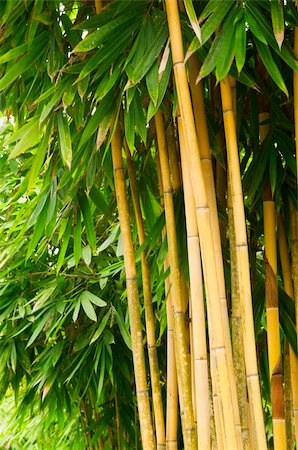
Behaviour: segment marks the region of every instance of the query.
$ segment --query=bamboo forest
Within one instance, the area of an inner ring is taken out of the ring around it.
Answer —
[[[298,450],[298,223],[297,200],[298,134],[298,3],[292,0],[0,0],[0,450]]]

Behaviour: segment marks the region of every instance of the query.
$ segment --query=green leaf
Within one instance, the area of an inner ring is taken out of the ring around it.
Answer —
[[[154,105],[156,105],[158,98],[159,89],[158,70],[158,61],[156,61],[148,72],[146,76],[146,84],[150,97],[152,100]]]
[[[270,3],[271,8],[271,12],[272,24],[275,38],[279,48],[281,48],[284,38],[284,21],[283,4],[283,0],[271,0]]]
[[[89,267],[91,263],[92,257],[92,255],[90,245],[87,245],[82,248],[82,257],[86,265]]]
[[[45,325],[49,318],[52,313],[50,310],[48,313],[44,315],[41,319],[39,319],[36,325],[36,327],[27,344],[26,347],[27,348],[33,343],[42,331]]]
[[[104,316],[100,322],[100,323],[91,340],[89,345],[90,345],[97,340],[98,340],[101,335],[105,329],[111,314],[111,309],[109,309],[109,310]]]
[[[67,118],[61,111],[57,111],[57,118],[59,138],[61,154],[63,162],[66,164],[69,169],[71,168],[72,156],[72,144],[70,132]]]
[[[41,169],[48,149],[52,128],[49,124],[46,129],[45,134],[41,142],[36,151],[36,154],[33,161],[30,171],[29,170],[28,181],[27,189],[29,192],[34,185],[38,177],[39,173]]]
[[[217,6],[209,17],[206,21],[201,27],[202,45],[207,42],[214,32],[216,31],[220,24],[222,24],[224,19],[230,10],[233,5],[235,8],[235,3],[231,0],[222,0]],[[198,49],[200,46],[199,40],[197,41]]]
[[[68,218],[68,222],[64,237],[63,238],[62,244],[59,251],[57,265],[56,270],[56,274],[58,274],[64,262],[67,249],[72,229],[72,212]]]
[[[237,22],[236,26],[235,37],[235,57],[238,73],[240,73],[245,63],[246,57],[246,46],[247,32],[245,28],[245,22],[246,21],[242,20],[238,22]]]
[[[108,78],[105,75],[101,81],[98,86],[94,94],[94,96],[97,101],[101,101],[107,94],[117,82],[121,73],[122,67],[121,61],[119,61],[119,64],[114,67],[111,67]]]
[[[77,322],[76,321],[78,317],[81,305],[81,303],[80,298],[76,301],[75,305],[72,318],[73,318],[73,322]]]
[[[258,25],[258,23],[255,18],[254,15],[249,12],[250,11],[246,9],[245,12],[245,18],[253,35],[262,43],[267,45],[267,41],[264,35],[262,30]]]
[[[45,49],[45,39],[46,35],[40,35],[40,39],[28,50],[27,54],[17,61],[12,67],[7,70],[5,74],[0,80],[0,92],[4,90],[12,83],[22,74],[28,70],[34,63],[37,57],[40,57],[41,51]]]
[[[87,290],[83,292],[80,297],[83,304],[82,298],[87,299],[92,303],[100,307],[103,307],[107,305],[107,303],[103,300],[94,294]]]
[[[112,231],[106,240],[102,243],[98,249],[98,252],[101,252],[108,248],[115,240],[119,232],[119,224],[115,225]]]
[[[82,250],[81,247],[81,231],[82,227],[81,222],[81,215],[80,210],[77,214],[75,227],[74,232],[74,259],[75,265],[77,268],[80,259],[81,257]]]
[[[39,118],[38,116],[33,118],[30,122],[30,127],[27,127],[23,135],[19,141],[12,150],[9,155],[9,159],[15,158],[16,157],[25,152],[29,149],[33,147],[38,142],[39,142],[41,136],[40,135],[41,133],[39,128],[39,124],[38,120]]]
[[[79,205],[83,215],[84,223],[86,231],[88,241],[92,250],[95,251],[96,247],[96,237],[95,233],[93,220],[90,206],[88,198],[85,192],[81,192],[78,196]]]
[[[289,96],[288,91],[282,76],[272,56],[269,48],[261,42],[256,41],[256,45],[260,56],[265,67],[269,74],[277,85],[287,96],[288,97]]]
[[[85,294],[87,293],[85,292],[83,292],[80,296],[80,298],[81,304],[86,314],[91,320],[96,322],[97,321],[97,317],[93,306],[89,299],[89,296]]]
[[[29,244],[26,256],[26,261],[31,256],[42,236],[46,222],[47,217],[48,201],[47,201],[40,214],[37,220],[32,237]]]
[[[196,14],[195,9],[194,11],[193,1],[191,0],[184,0],[185,9],[186,11],[192,27],[200,43],[202,42],[201,31]]]
[[[123,313],[118,312],[116,308],[114,306],[113,310],[119,327],[120,332],[125,343],[130,350],[132,349],[131,337],[129,332],[123,319],[122,314]]]

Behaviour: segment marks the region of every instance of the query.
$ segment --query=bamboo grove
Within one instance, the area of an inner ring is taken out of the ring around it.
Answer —
[[[0,447],[15,449],[55,449],[234,450],[298,449],[298,371],[297,348],[298,305],[298,218],[297,207],[298,79],[298,13],[295,1],[175,0],[4,0],[0,2],[0,168],[0,352]]]

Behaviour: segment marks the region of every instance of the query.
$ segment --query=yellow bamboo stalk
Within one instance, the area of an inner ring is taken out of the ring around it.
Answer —
[[[181,117],[177,117],[181,153],[181,157],[186,220],[190,283],[190,301],[194,366],[195,401],[198,439],[198,449],[210,450],[210,419],[209,396],[208,369],[207,351],[205,325],[205,319],[203,289],[199,238],[196,218],[195,203],[194,199],[186,154],[187,149],[184,138]]]
[[[178,395],[177,374],[175,354],[174,343],[174,321],[172,300],[171,295],[170,282],[169,278],[166,278],[165,283],[165,292],[167,315],[167,387],[166,410],[166,446],[167,450],[177,450],[178,446],[177,438],[178,420]],[[159,192],[162,206],[164,206],[163,197],[163,185],[159,158],[157,158],[157,168]],[[166,273],[169,267],[169,257],[167,254],[164,264],[164,272]],[[165,228],[162,233],[163,239],[165,239],[166,231]]]
[[[130,225],[130,220],[128,204],[126,195],[125,178],[122,157],[122,145],[119,127],[117,127],[111,142],[115,187],[124,254],[128,305],[132,343],[132,348],[136,388],[142,443],[144,449],[151,450],[156,448],[151,416],[147,383],[147,376],[146,372],[141,319],[136,268],[133,243]]]
[[[280,341],[278,300],[277,267],[276,234],[276,226],[275,203],[272,198],[269,182],[264,185],[264,199],[263,203],[264,217],[265,262],[265,269],[266,311],[269,369],[271,384],[272,417],[273,425],[273,436],[275,448],[280,449],[286,449],[286,432],[284,408],[282,378],[282,365]]]
[[[181,292],[181,284],[177,242],[172,187],[170,177],[170,172],[167,147],[166,143],[162,113],[158,110],[155,117],[156,130],[164,195],[164,202],[166,221],[166,225],[170,266],[171,294],[173,304],[174,318],[174,337],[178,384],[178,388],[181,412],[183,416],[182,425],[185,449],[194,450],[197,448],[197,439],[192,406],[191,385],[191,375],[190,364],[187,345],[187,335],[185,325],[185,319],[183,303]]]
[[[290,214],[291,236],[291,243],[292,265],[293,282],[294,290],[295,307],[296,313],[296,324],[297,344],[298,347],[298,211],[290,204]]]
[[[195,200],[202,256],[204,278],[206,286],[207,304],[212,320],[208,325],[214,329],[214,339],[210,340],[210,346],[216,365],[217,378],[222,409],[222,415],[224,424],[223,431],[225,435],[224,440],[231,450],[238,448],[237,434],[234,417],[232,397],[232,389],[226,352],[220,300],[218,280],[216,274],[216,260],[211,229],[210,211],[208,206],[197,140],[189,89],[184,62],[184,56],[177,0],[166,0],[166,6],[170,35],[175,79],[178,97],[178,102],[181,114],[185,138],[187,144],[188,160]]]
[[[95,4],[96,14],[99,14],[101,12],[103,5],[103,1],[101,0],[95,0]]]
[[[254,433],[254,445],[256,449],[267,449],[260,390],[256,351],[251,293],[249,264],[246,229],[239,159],[235,123],[233,111],[231,87],[227,77],[220,85],[221,90],[222,104],[228,161],[228,168],[231,187],[236,243],[237,262],[239,281],[239,288],[242,316],[243,338],[245,353],[245,360],[247,384],[250,409],[250,415]]]
[[[288,296],[294,299],[294,292],[293,285],[292,274],[288,250],[288,246],[286,236],[284,225],[281,217],[279,215],[278,226],[278,237],[279,251],[281,263],[283,277],[284,289]],[[296,445],[298,445],[298,359],[293,350],[291,346],[289,349],[290,369],[291,379],[292,395],[293,407],[294,419],[295,433]]]
[[[294,425],[293,421],[294,417],[293,410],[292,387],[291,376],[290,357],[289,350],[289,342],[285,339],[284,346],[284,402],[285,412],[286,428],[287,448],[294,448]]]
[[[190,85],[194,110],[194,116],[195,122],[203,174],[207,197],[207,201],[210,212],[211,228],[215,251],[217,276],[219,281],[219,291],[222,313],[222,317],[226,350],[227,350],[227,358],[231,380],[233,408],[239,446],[241,446],[242,439],[240,418],[233,363],[228,313],[227,306],[222,254],[220,233],[215,186],[213,173],[212,160],[209,141],[207,122],[204,103],[203,89],[202,82],[196,84],[196,80],[199,73],[199,65],[198,60],[194,54],[189,61],[189,67]]]
[[[250,437],[248,419],[248,405],[246,389],[246,376],[245,369],[244,350],[242,330],[241,305],[239,295],[239,288],[237,264],[236,243],[235,231],[231,193],[231,188],[228,182],[228,211],[229,233],[230,260],[231,280],[231,292],[232,314],[232,332],[233,354],[233,359],[235,371],[235,376],[237,380],[237,395],[238,399],[242,434],[243,448],[246,450],[250,448]]]
[[[298,175],[298,72],[294,70],[293,74],[293,78],[294,98],[294,118],[295,132],[296,140],[295,138],[296,152],[296,161],[297,177]],[[295,27],[294,36],[294,53],[297,59],[298,57],[298,26]]]
[[[150,278],[150,270],[147,258],[146,251],[144,250],[141,257],[142,277],[144,301],[146,329],[147,343],[149,362],[151,383],[152,391],[153,407],[155,422],[157,449],[165,449],[166,444],[164,419],[160,381],[159,368],[156,345],[155,330],[154,316],[151,291]],[[129,178],[136,220],[138,236],[140,246],[145,242],[145,232],[143,219],[139,199],[137,181],[135,171],[131,157],[131,154],[125,139],[124,140],[124,146],[125,150],[127,167]]]
[[[172,184],[173,192],[175,192],[179,189],[181,188],[181,176],[180,172],[181,172],[179,165],[175,138],[174,133],[174,128],[172,123],[171,121],[167,128],[166,133],[166,137],[169,156],[170,168]]]

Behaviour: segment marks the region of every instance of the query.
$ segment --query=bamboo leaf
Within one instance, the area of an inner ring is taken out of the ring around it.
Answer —
[[[78,197],[79,205],[83,215],[84,223],[86,231],[88,241],[92,250],[95,251],[96,247],[96,237],[95,233],[93,220],[90,206],[89,201],[87,195],[83,192],[82,191]]]
[[[40,117],[35,117],[34,120],[30,120],[30,126],[28,127],[23,135],[19,141],[12,150],[9,155],[9,159],[12,159],[27,151],[29,149],[33,147],[40,139],[40,132],[38,118]]]
[[[186,11],[192,27],[200,43],[202,43],[201,31],[196,14],[194,9],[192,0],[184,0],[184,4],[185,8]]]
[[[238,22],[237,22],[236,26],[235,39],[235,57],[238,73],[240,73],[245,63],[246,55],[246,46],[247,32],[245,28],[245,22],[246,21],[242,20]]]
[[[57,118],[59,138],[61,154],[64,164],[66,164],[69,169],[71,168],[72,156],[72,145],[70,132],[67,118],[61,111],[57,111]]]
[[[159,89],[158,70],[158,61],[156,61],[148,72],[146,76],[146,84],[150,97],[152,100],[154,105],[156,105],[158,98]]]
[[[74,309],[72,319],[73,317],[73,322],[76,322],[78,317],[81,305],[80,297],[76,302]]]
[[[56,274],[58,274],[64,262],[67,249],[72,229],[72,215],[71,213],[68,219],[68,222],[64,237],[63,238],[62,244],[59,251],[57,265],[56,270]]]
[[[283,5],[283,1],[281,0],[271,0],[270,3],[272,24],[275,38],[279,48],[281,48],[284,38],[284,22]]]
[[[97,317],[93,306],[85,292],[83,292],[80,296],[80,298],[81,304],[86,314],[91,320],[96,322],[97,321]]]
[[[29,244],[26,256],[26,262],[30,256],[31,256],[37,245],[42,236],[44,229],[46,223],[48,202],[46,202],[37,220],[32,237]]]
[[[26,347],[27,348],[34,342],[42,331],[45,325],[49,318],[52,313],[50,310],[48,313],[43,316],[44,317],[39,320],[38,321],[36,327],[27,344]]]
[[[99,339],[105,329],[111,314],[111,309],[109,309],[109,311],[105,314],[100,323],[98,327],[91,340],[89,345],[90,345],[94,342]]]
[[[287,96],[288,98],[288,91],[282,76],[272,56],[269,48],[261,42],[256,41],[257,48],[264,65],[269,74],[277,85]]]
[[[245,10],[245,17],[251,31],[254,36],[262,43],[267,45],[267,41],[262,30],[258,25],[258,23],[255,18],[254,15],[249,12],[249,10]]]
[[[81,257],[82,250],[81,245],[81,227],[82,229],[81,222],[81,215],[80,210],[77,214],[76,221],[76,223],[74,231],[74,259],[75,265],[77,268],[80,259]]]
[[[36,151],[36,154],[33,161],[32,166],[29,172],[27,190],[30,191],[36,181],[42,166],[48,149],[50,137],[51,135],[52,127],[49,125],[46,129],[45,135],[44,136],[41,142]]]
[[[118,312],[116,308],[113,308],[114,313],[119,327],[120,332],[125,343],[130,350],[131,350],[132,346],[130,333],[126,327],[125,323],[122,316],[122,313]]]
[[[107,305],[107,303],[103,300],[94,294],[87,290],[83,292],[80,297],[81,299],[82,305],[83,303],[83,299],[87,299],[90,302],[96,305],[96,306],[103,307]]]

